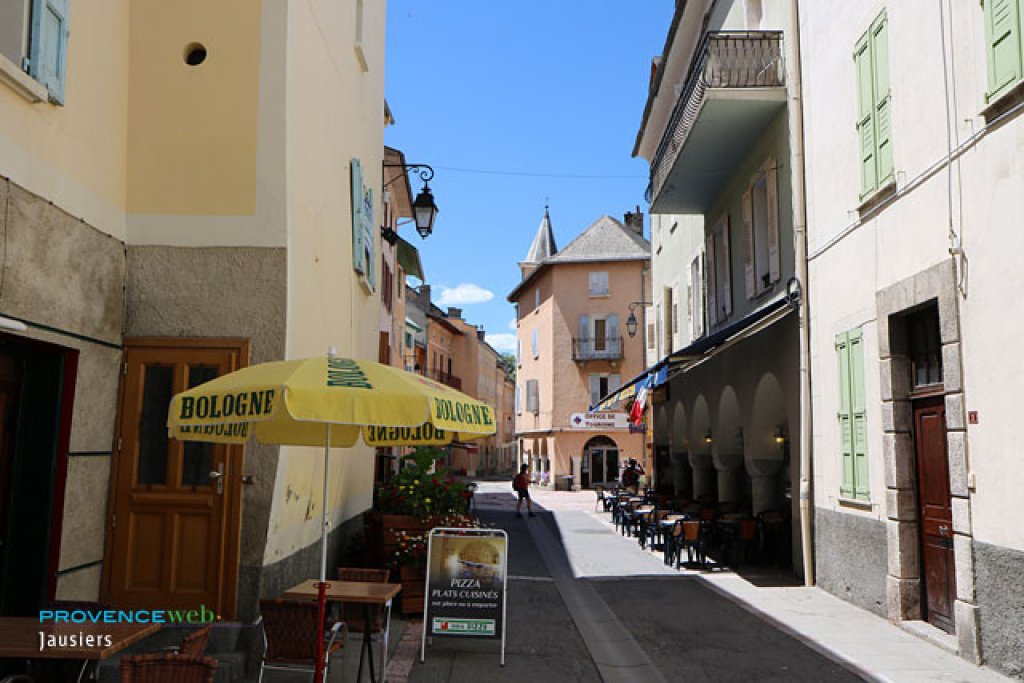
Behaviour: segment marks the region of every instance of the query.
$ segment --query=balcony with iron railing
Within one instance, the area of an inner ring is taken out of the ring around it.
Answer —
[[[652,213],[703,213],[754,143],[786,104],[783,33],[771,31],[721,31],[705,33],[695,53],[693,62],[651,164],[651,178],[648,193]]]
[[[457,390],[461,390],[462,386],[460,377],[453,375],[442,370],[434,369],[430,369],[426,374],[427,377],[446,385]]]
[[[623,337],[586,337],[584,338],[573,338],[573,360],[578,362],[583,361],[594,361],[598,360],[611,361],[620,360],[623,356]]]

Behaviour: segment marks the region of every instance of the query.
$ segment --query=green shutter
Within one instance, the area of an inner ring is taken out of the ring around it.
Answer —
[[[869,499],[869,492],[867,450],[867,441],[862,334],[862,328],[848,332],[848,352],[850,372],[850,407],[854,494],[856,498],[865,500]]]
[[[985,14],[986,36],[988,47],[988,84],[989,88],[988,99],[992,100],[1000,95],[1011,85],[1022,77],[1022,55],[1020,13],[1019,0],[985,0]]]
[[[374,212],[373,189],[368,187],[365,191],[364,202],[362,210],[362,224],[361,228],[363,233],[364,248],[366,252],[366,276],[371,289],[375,291],[376,285],[377,256],[376,245],[376,234],[373,229],[374,221]]]
[[[871,47],[870,34],[866,32],[858,41],[854,54],[855,69],[857,81],[858,108],[857,125],[860,153],[861,197],[867,196],[877,188],[877,174],[875,153],[876,147],[875,139],[874,76]]]
[[[893,177],[893,161],[891,145],[891,100],[888,68],[887,19],[884,13],[871,26],[871,46],[874,83],[873,89],[876,167],[878,187],[885,185]]]
[[[68,0],[32,0],[32,18],[30,42],[30,75],[47,88],[50,100],[63,105],[64,99],[68,29]]]
[[[835,345],[837,352],[839,402],[838,419],[839,423],[842,464],[841,495],[845,497],[854,497],[854,478],[853,439],[852,435],[850,359],[848,333],[837,334]]]
[[[353,240],[352,254],[354,270],[361,274],[365,273],[362,223],[363,191],[363,179],[360,159],[352,159],[350,163],[351,175],[352,236]]]

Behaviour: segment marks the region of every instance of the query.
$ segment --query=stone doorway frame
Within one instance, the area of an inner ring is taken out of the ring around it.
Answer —
[[[922,616],[919,533],[919,514],[916,498],[916,469],[912,424],[905,316],[934,301],[938,309],[943,372],[950,485],[953,519],[956,591],[954,606],[954,623],[960,657],[980,663],[978,608],[976,601],[966,427],[959,314],[953,265],[950,261],[944,261],[876,292],[876,300],[882,408],[883,452],[886,485],[887,577],[887,614],[892,622],[921,620]]]

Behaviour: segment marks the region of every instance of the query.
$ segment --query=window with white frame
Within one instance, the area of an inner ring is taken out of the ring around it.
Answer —
[[[57,104],[64,104],[67,42],[68,38],[68,0],[4,0],[0,5],[0,53],[12,63],[13,67],[26,73],[46,89],[48,99]]]
[[[706,264],[708,320],[712,326],[724,321],[732,314],[731,269],[730,264],[731,256],[728,213],[720,218],[706,237],[705,252]]]
[[[600,296],[609,296],[609,279],[607,271],[595,271],[589,273],[589,294],[591,297]]]
[[[534,306],[535,311],[539,309],[541,300],[541,293],[539,287],[535,289]]]
[[[748,298],[754,298],[767,290],[780,279],[780,264],[777,171],[774,159],[769,159],[754,176],[742,199],[746,249],[745,259],[746,292]]]
[[[522,413],[522,386],[517,384],[515,394],[515,411],[517,415]]]
[[[537,379],[532,379],[526,381],[526,410],[535,414],[539,413],[539,383]]]
[[[704,283],[702,263],[702,254],[697,254],[690,265],[690,284],[688,290],[688,312],[690,323],[690,331],[693,339],[699,338],[704,333]]]
[[[539,357],[539,331],[535,329],[531,332],[531,351],[532,355],[535,359]]]

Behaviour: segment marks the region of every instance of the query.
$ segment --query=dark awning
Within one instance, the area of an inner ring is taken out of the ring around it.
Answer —
[[[784,294],[744,317],[712,334],[699,338],[688,346],[667,356],[654,365],[630,380],[591,407],[591,411],[605,411],[610,410],[635,397],[638,391],[643,388],[653,389],[667,382],[670,377],[711,356],[723,345],[734,343],[752,335],[786,316],[795,309],[788,305],[789,300]]]
[[[414,276],[421,281],[425,281],[423,270],[418,251],[415,246],[398,236],[396,255],[398,262],[404,270],[406,275]]]

